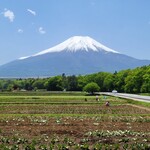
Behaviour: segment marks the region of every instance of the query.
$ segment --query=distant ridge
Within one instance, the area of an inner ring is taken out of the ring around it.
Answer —
[[[40,77],[49,76],[62,75],[60,74],[64,73],[67,75],[79,75],[87,74],[104,71],[111,72],[119,71],[125,69],[130,69],[141,66],[150,64],[150,60],[140,60],[120,53],[107,47],[93,39],[87,36],[74,36],[59,44],[51,48],[42,51],[36,54],[31,55],[33,56],[22,57],[14,61],[1,66],[0,67],[0,77]]]

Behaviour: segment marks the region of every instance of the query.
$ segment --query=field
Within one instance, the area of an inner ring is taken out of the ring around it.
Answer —
[[[150,104],[146,103],[147,107],[139,105],[128,100],[107,96],[99,95],[99,101],[95,101],[95,96],[89,96],[84,93],[61,93],[39,92],[16,92],[12,93],[0,93],[0,150],[71,150],[107,150],[115,150],[119,149],[130,150],[150,150]],[[105,106],[105,101],[110,101],[110,107]]]

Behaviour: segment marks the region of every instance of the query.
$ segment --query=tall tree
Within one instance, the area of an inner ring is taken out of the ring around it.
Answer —
[[[101,91],[106,91],[106,89],[104,85],[104,81],[107,76],[108,75],[111,73],[104,72],[100,72],[96,74],[95,73],[94,82],[96,83],[101,87]]]
[[[143,82],[141,87],[140,92],[146,93],[150,93],[150,66],[148,67],[147,68],[145,74],[143,76]]]
[[[63,87],[62,89],[62,80],[61,76],[55,76],[57,77],[52,77],[48,79],[48,80],[45,84],[45,86],[48,91],[62,91]]]
[[[44,84],[44,80],[42,79],[36,79],[32,85],[35,90],[35,88],[40,89],[44,89],[45,88]]]
[[[124,92],[125,80],[128,75],[130,71],[131,70],[123,70],[119,72],[115,75],[114,88],[119,92]]]
[[[110,74],[105,77],[103,86],[105,87],[105,91],[112,91],[114,88],[114,79],[115,81],[114,76],[113,74]]]
[[[63,90],[66,90],[67,88],[67,83],[68,85],[67,81],[67,78],[64,72],[62,75],[62,86]]]
[[[70,76],[68,76],[67,81],[68,81],[68,85],[67,90],[70,91],[77,91],[78,89],[78,81],[76,76],[74,75]]]

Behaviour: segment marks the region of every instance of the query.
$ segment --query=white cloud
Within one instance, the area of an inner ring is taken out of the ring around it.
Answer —
[[[45,34],[47,32],[42,28],[44,27],[39,27],[39,33],[41,34]]]
[[[28,9],[26,10],[32,14],[32,15],[36,16],[36,12],[30,9]]]
[[[18,33],[23,33],[23,30],[22,29],[18,29]]]
[[[7,18],[11,21],[9,22],[13,22],[15,17],[14,13],[10,10],[4,9],[3,15],[5,15],[3,16]]]

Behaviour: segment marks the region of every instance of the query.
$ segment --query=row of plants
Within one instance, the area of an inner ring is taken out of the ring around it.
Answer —
[[[37,104],[19,104],[19,108],[17,104],[1,105],[0,106],[0,113],[3,114],[92,114],[90,115],[94,114],[112,115],[118,114],[121,115],[129,115],[127,116],[134,114],[149,114],[149,111],[145,109],[141,109],[128,105],[129,106],[122,105],[116,106],[118,105],[111,105],[110,107],[106,107],[105,104],[105,102],[101,102],[101,103],[91,105],[73,104],[57,104],[53,105]]]
[[[135,114],[127,115],[129,114],[124,115],[118,114],[105,114],[95,114],[91,115],[81,114],[73,114],[75,115],[67,114],[46,114],[9,114],[1,114],[0,117],[0,124],[4,124],[5,125],[7,124],[11,124],[15,123],[19,125],[25,122],[31,124],[39,123],[48,124],[53,122],[61,124],[64,124],[71,120],[75,122],[79,121],[88,120],[94,121],[95,123],[108,122],[117,122],[134,123],[148,123],[150,122],[150,118],[149,114],[145,114],[143,115],[139,114]]]
[[[110,131],[109,130],[103,131],[98,131],[98,130],[91,132],[91,131],[85,134],[88,136],[92,136],[103,137],[119,137],[117,136],[126,137],[132,136],[139,137],[137,136],[142,137],[150,136],[150,132],[145,132],[147,133],[141,132],[137,132],[129,130],[124,130]],[[145,141],[149,141],[147,140],[145,139]],[[122,141],[121,138],[120,141]],[[134,140],[136,140],[135,138]],[[144,139],[143,140],[144,142]]]
[[[40,139],[33,139],[29,141],[29,140],[24,138],[20,138],[14,137],[10,139],[10,138],[1,137],[0,140],[0,149],[3,150],[57,150],[55,149],[60,150],[121,150],[119,149],[127,150],[148,150],[150,149],[150,145],[148,140],[146,139],[142,140],[145,142],[139,142],[133,139],[134,138],[130,139],[133,140],[131,144],[130,141],[128,138],[121,138],[119,142],[113,143],[108,143],[107,139],[102,141],[104,142],[100,142],[96,141],[92,143],[89,143],[90,139],[89,138],[89,142],[87,139],[81,139],[78,143],[74,141],[74,140],[67,137],[62,138],[64,139],[59,139],[59,137],[54,137],[48,141],[46,138],[45,141],[43,143],[38,141],[40,141]]]

